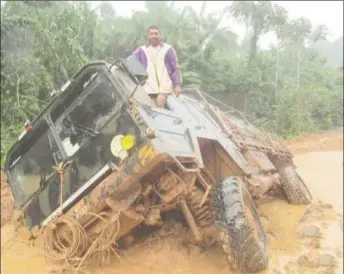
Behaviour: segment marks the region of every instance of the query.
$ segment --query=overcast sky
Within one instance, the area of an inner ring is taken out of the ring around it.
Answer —
[[[286,8],[289,12],[289,17],[292,18],[303,16],[311,20],[313,25],[325,24],[330,30],[330,41],[340,36],[343,36],[343,1],[272,1]],[[129,16],[132,14],[132,10],[144,10],[144,1],[107,1],[112,3],[118,15]],[[221,11],[224,7],[229,5],[231,1],[209,1],[207,8],[208,12]],[[176,8],[182,8],[187,5],[191,5],[196,11],[200,10],[203,1],[176,1]],[[229,21],[223,22],[223,25],[229,25],[234,31],[240,35],[240,33],[244,33],[244,28],[236,22],[231,20]],[[261,41],[261,45],[265,47],[274,40],[273,35],[266,35]],[[156,22],[157,26],[160,22]]]
[[[333,40],[340,36],[343,36],[343,1],[272,1],[286,8],[289,12],[289,17],[293,19],[302,16],[310,19],[313,25],[325,24],[330,30],[329,40]],[[133,10],[144,10],[144,1],[105,1],[107,2],[111,2],[115,9],[118,15],[126,16],[130,16]],[[227,6],[233,1],[209,1],[207,8],[208,12],[221,11],[226,6]],[[242,34],[244,34],[244,30],[243,26],[234,20],[224,21],[222,25],[228,26],[242,38]],[[182,8],[188,5],[192,6],[197,11],[199,11],[202,5],[202,1],[176,1],[176,8]],[[269,34],[262,38],[260,43],[264,48],[270,43],[274,41],[274,36]],[[92,5],[97,5],[102,1],[93,1]],[[157,26],[160,22],[156,22]],[[4,3],[1,0],[1,5]]]

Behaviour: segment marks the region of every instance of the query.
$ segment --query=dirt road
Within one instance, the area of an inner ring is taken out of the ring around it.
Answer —
[[[313,136],[306,138],[299,138],[295,141],[290,142],[290,149],[296,154],[295,163],[298,167],[298,171],[312,192],[314,199],[313,206],[293,206],[281,200],[261,201],[258,208],[269,242],[270,268],[262,273],[270,273],[279,274],[286,273],[295,274],[304,273],[335,274],[343,273],[342,257],[343,253],[343,221],[342,217],[343,205],[343,133],[336,134]],[[215,274],[236,273],[228,270],[226,257],[218,248],[213,248],[204,252],[193,246],[183,244],[183,238],[188,236],[181,226],[175,231],[175,235],[149,242],[142,246],[137,246],[127,251],[120,261],[114,260],[109,266],[98,269],[90,269],[88,273],[110,274],[130,273],[137,274]],[[1,244],[2,248],[1,261],[1,273],[7,274],[44,273],[57,267],[43,258],[39,247],[29,247],[27,243],[21,242],[19,238],[12,240],[13,228],[9,225],[4,225],[1,231]]]

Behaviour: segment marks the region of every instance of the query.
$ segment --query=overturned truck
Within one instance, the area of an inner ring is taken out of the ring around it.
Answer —
[[[145,71],[133,56],[110,64],[102,61],[89,63],[73,76],[60,91],[54,94],[50,102],[32,123],[26,124],[26,130],[8,153],[5,168],[16,205],[20,209],[26,227],[42,237],[43,248],[48,258],[66,262],[68,266],[76,270],[91,263],[98,263],[118,250],[118,246],[129,246],[134,240],[133,231],[144,226],[158,227],[164,224],[161,217],[164,212],[180,210],[194,237],[194,243],[204,247],[219,243],[228,254],[231,266],[246,272],[258,272],[268,267],[267,241],[256,210],[255,200],[277,188],[283,191],[288,201],[293,204],[311,204],[311,195],[295,168],[292,155],[278,136],[260,131],[243,117],[223,111],[208,102],[202,93],[195,89],[185,89],[180,97],[168,96],[166,108],[158,108],[141,86],[147,78]]]

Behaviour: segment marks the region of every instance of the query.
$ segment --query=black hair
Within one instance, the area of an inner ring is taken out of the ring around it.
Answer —
[[[155,29],[157,29],[160,33],[160,30],[158,26],[156,25],[150,25],[148,28],[148,34],[150,30]]]

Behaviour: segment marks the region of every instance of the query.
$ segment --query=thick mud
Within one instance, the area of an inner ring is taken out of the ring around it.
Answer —
[[[282,200],[261,200],[258,204],[258,210],[269,241],[269,249],[270,265],[268,270],[261,272],[277,274],[287,273],[296,274],[308,273],[331,274],[343,273],[343,221],[342,217],[343,205],[343,146],[342,142],[343,132],[326,135],[303,137],[290,142],[290,147],[296,155],[295,163],[298,167],[298,171],[312,192],[314,199],[313,204],[308,206],[293,206]],[[141,243],[121,253],[121,261],[114,258],[110,265],[95,269],[89,269],[84,273],[115,274],[125,273],[142,274],[214,274],[237,273],[229,270],[226,256],[217,246],[204,251],[188,243],[189,233],[181,224],[175,225],[171,222],[166,224],[161,232],[155,234]],[[57,273],[59,266],[50,262],[44,258],[38,241],[30,244],[26,241],[22,240],[21,233],[14,238],[15,234],[13,226],[8,223],[1,228],[1,273],[7,274],[42,273]],[[8,216],[4,220],[8,220],[12,208],[6,205],[1,207],[1,213],[8,212]],[[330,147],[326,153],[326,143]],[[2,200],[4,194],[2,190]]]
[[[330,132],[314,134],[307,136],[299,136],[287,142],[289,149],[295,154],[300,154],[310,152],[322,152],[339,151],[343,151],[343,129],[335,130]]]
[[[13,212],[13,204],[12,195],[8,185],[6,183],[6,176],[2,169],[1,170],[0,176],[1,184],[1,226],[10,220]]]

